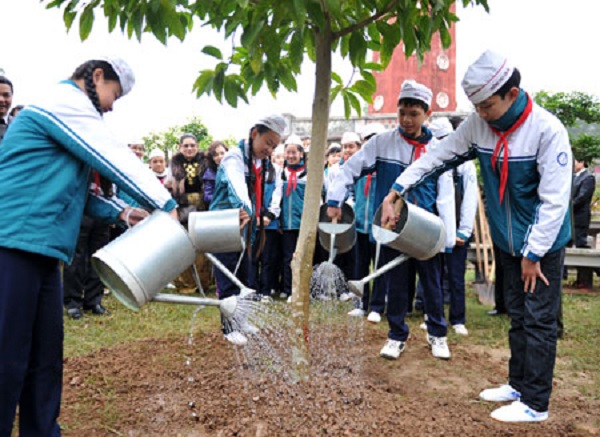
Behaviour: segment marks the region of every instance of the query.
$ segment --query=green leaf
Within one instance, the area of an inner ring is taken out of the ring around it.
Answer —
[[[306,50],[307,55],[311,61],[315,62],[316,60],[315,42],[314,37],[314,32],[304,32],[304,39]]]
[[[79,23],[79,31],[80,38],[83,42],[88,38],[92,29],[94,20],[94,15],[93,8],[88,5],[84,10],[80,16]]]
[[[223,90],[225,79],[225,73],[227,65],[223,63],[219,63],[215,69],[215,74],[213,80],[213,91],[218,101],[222,103]]]
[[[224,86],[224,92],[225,98],[227,102],[231,107],[235,108],[237,107],[238,93],[238,89],[234,80],[229,77],[225,77]]]
[[[447,28],[444,26],[439,29],[440,38],[442,43],[443,48],[448,48],[451,44],[452,40],[451,39],[451,35]]]
[[[349,98],[348,95],[349,94],[345,88],[343,91],[342,89],[342,93],[344,108],[344,114],[346,119],[349,119],[351,115],[351,103]]]
[[[337,73],[333,72],[331,72],[331,77],[333,81],[341,85],[343,85],[343,82],[341,78]]]
[[[280,64],[279,69],[279,73],[278,78],[281,83],[287,90],[292,91],[297,91],[297,83],[295,78],[289,68],[282,64]]]
[[[304,54],[304,44],[305,42],[303,32],[300,30],[296,30],[292,35],[289,46],[289,52],[288,54],[291,65],[295,72],[299,72],[301,68],[302,63]]]
[[[221,60],[223,59],[221,51],[216,47],[209,45],[205,46],[201,51],[203,53]]]
[[[362,113],[362,110],[361,105],[359,100],[353,93],[349,91],[347,94],[349,102],[354,109],[357,115],[360,117]],[[349,118],[348,116],[345,118]]]
[[[210,94],[212,90],[213,85],[213,81],[215,73],[214,70],[203,70],[198,77],[195,82],[192,89],[196,92],[196,96],[199,97],[203,94]]]
[[[305,1],[307,0],[293,0],[293,8],[295,16],[295,20],[296,19],[298,23],[298,27],[300,27],[301,28],[306,20],[306,8]]]
[[[241,41],[243,46],[250,48],[254,43],[261,30],[263,30],[265,23],[264,19],[258,19],[253,22],[249,23],[249,26],[246,26],[243,33],[241,37]]]
[[[335,99],[336,99],[343,87],[343,85],[338,85],[334,87],[333,87],[330,92],[330,104],[332,104]]]
[[[68,32],[71,29],[73,22],[77,15],[76,13],[65,9],[64,13],[63,14],[63,20],[65,23]]]
[[[384,67],[379,63],[374,62],[371,62],[363,64],[362,68],[364,69],[368,69],[376,71],[383,71],[384,69]]]
[[[352,65],[358,67],[362,65],[365,61],[367,51],[367,47],[366,42],[361,32],[352,32],[350,40],[350,50],[349,54]]]
[[[341,6],[343,2],[339,0],[324,0],[326,7],[329,12],[330,16],[335,17],[340,15],[341,11]]]
[[[351,86],[351,90],[356,92],[364,99],[370,102],[372,99],[372,95],[376,92],[376,87],[372,84],[365,80],[358,80]]]

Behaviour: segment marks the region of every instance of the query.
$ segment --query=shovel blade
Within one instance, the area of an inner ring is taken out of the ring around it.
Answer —
[[[490,282],[491,281],[487,281],[483,283],[474,284],[474,287],[477,293],[479,302],[483,305],[495,306],[495,288],[494,283]]]

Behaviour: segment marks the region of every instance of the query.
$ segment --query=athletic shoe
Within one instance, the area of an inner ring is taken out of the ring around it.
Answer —
[[[538,412],[530,408],[526,405],[519,401],[515,401],[510,404],[503,406],[493,411],[490,415],[493,419],[502,422],[539,422],[547,420],[548,416],[548,412]]]
[[[284,299],[288,298],[288,294],[284,292],[281,292],[279,296],[280,298]]]
[[[427,330],[427,326],[426,322],[422,322],[419,326],[419,327],[421,330],[425,330],[425,331]]]
[[[366,312],[360,308],[356,308],[348,312],[348,316],[357,317],[364,317],[366,314]]]
[[[272,296],[266,295],[262,295],[260,299],[261,303],[271,303],[275,301],[270,297]]]
[[[233,331],[225,335],[225,338],[232,344],[241,346],[246,345],[248,340],[247,339],[243,334],[238,331]]]
[[[371,323],[377,324],[381,322],[381,315],[378,313],[374,311],[372,311],[368,314],[367,321]]]
[[[427,334],[427,341],[431,346],[432,351],[432,355],[437,358],[445,359],[449,359],[451,355],[447,343],[447,337],[437,337]]]
[[[455,333],[459,335],[466,336],[468,335],[468,331],[465,326],[464,324],[457,324],[452,326],[454,330]]]
[[[506,384],[496,388],[486,389],[482,391],[479,395],[480,398],[485,401],[496,402],[503,402],[516,401],[520,399],[521,394],[511,386],[508,384]]]
[[[387,339],[385,344],[383,348],[382,348],[380,352],[380,356],[389,359],[397,359],[404,350],[405,348],[405,342],[393,340],[391,339]]]
[[[353,296],[353,294],[351,293],[342,293],[339,297],[339,299],[341,302],[345,302],[351,300]]]
[[[251,335],[257,334],[260,331],[257,327],[250,323],[246,321],[247,322],[242,323],[240,327],[240,331],[246,334]]]

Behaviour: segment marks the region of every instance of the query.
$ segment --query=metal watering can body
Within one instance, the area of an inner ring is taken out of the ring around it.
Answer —
[[[334,246],[336,253],[341,254],[345,253],[351,250],[356,241],[355,218],[354,210],[349,205],[344,203],[342,207],[342,219],[337,223],[332,223],[327,215],[328,205],[325,204],[320,207],[319,213],[318,232],[319,242],[324,249],[330,251],[331,239],[333,235],[335,239]]]
[[[197,247],[185,228],[163,211],[154,211],[149,217],[95,253],[92,258],[92,264],[101,280],[113,293],[116,298],[127,307],[136,311],[150,301],[183,304],[218,306],[224,315],[231,315],[235,310],[237,299],[223,300],[160,293],[166,286],[194,263],[196,257]],[[202,249],[217,253],[241,250],[242,244],[239,227],[239,211],[235,209],[222,211],[194,213],[190,215],[189,223],[194,226],[192,234]]]
[[[400,219],[397,223],[394,229],[389,230],[381,227],[381,220],[382,206],[378,208],[373,219],[372,231],[374,239],[379,243],[415,258],[419,260],[425,260],[431,258],[441,251],[444,246],[446,237],[445,228],[441,219],[437,216],[413,204],[404,201],[400,211]]]

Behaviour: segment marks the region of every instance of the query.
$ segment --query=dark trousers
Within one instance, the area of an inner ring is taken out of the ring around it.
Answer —
[[[85,307],[89,308],[101,303],[104,289],[103,285],[91,264],[91,256],[98,250],[107,244],[110,239],[110,226],[88,216],[84,216],[81,223],[75,254],[73,259],[70,265],[65,265],[63,271],[64,293],[64,306],[68,309]]]
[[[503,258],[501,255],[501,250],[495,245],[493,245],[494,258],[495,262],[495,281],[494,285],[495,307],[496,311],[500,313],[507,313],[505,302],[506,287],[510,286],[510,284],[505,282],[504,277],[505,279],[503,264]]]
[[[405,342],[408,337],[409,331],[408,326],[405,322],[405,318],[408,308],[408,294],[406,288],[411,263],[415,264],[418,275],[423,286],[424,296],[424,312],[428,315],[427,328],[429,334],[436,337],[445,337],[447,333],[447,326],[444,316],[443,296],[441,286],[441,256],[438,254],[431,259],[422,261],[410,258],[403,263],[386,273],[388,289],[388,299],[387,316],[389,327],[388,338]],[[381,260],[383,264],[400,255],[397,251],[381,246]]]
[[[465,310],[466,312],[465,293],[465,276],[468,247],[466,244],[462,246],[456,245],[453,249],[452,253],[447,253],[443,254],[445,267],[447,275],[450,298],[449,313],[449,320],[451,325],[465,324],[466,319]]]
[[[373,288],[370,299],[370,311],[380,314],[384,314],[386,311],[386,298],[390,287],[388,286],[389,278],[391,277],[390,272],[388,272],[380,276],[373,281]],[[383,266],[385,263],[382,253],[385,246],[380,246],[379,250],[380,252],[377,268]],[[374,248],[374,261],[377,256],[377,246],[375,243]],[[409,295],[410,291],[408,291]],[[414,297],[414,290],[413,295]]]
[[[280,291],[282,288],[280,279],[283,262],[282,233],[274,229],[269,229],[265,231],[266,238],[264,247],[260,257],[261,268],[260,275],[260,285],[259,290],[261,295],[270,295],[271,290]]]
[[[374,259],[375,251],[375,244],[371,242],[369,234],[358,232],[356,234],[356,242],[351,251],[352,256],[354,259],[353,266],[353,270],[349,279],[354,280],[359,280],[369,275],[371,263]],[[370,284],[368,283],[364,285],[363,295],[361,301],[361,309],[368,311],[371,294],[370,289]]]
[[[296,247],[299,234],[299,230],[284,230],[282,239],[283,259],[283,268],[282,275],[283,291],[290,296],[292,292],[292,273],[291,264]]]
[[[507,253],[501,252],[502,261],[504,269],[504,280],[511,285],[506,288],[505,301],[511,323],[509,334],[509,342],[511,350],[511,357],[509,363],[509,380],[512,387],[521,392],[521,401],[532,409],[539,411],[547,411],[552,388],[553,372],[555,363],[557,339],[557,321],[562,289],[562,269],[564,261],[564,248],[545,255],[540,262],[542,272],[551,284],[547,287],[538,277],[534,293],[524,293],[524,284],[521,278],[521,257],[514,257]]]
[[[20,437],[60,436],[60,429],[57,422],[60,408],[62,387],[63,329],[62,298],[59,265],[56,259],[22,251],[0,248],[0,436],[10,436],[18,404],[19,408],[19,433]]]

